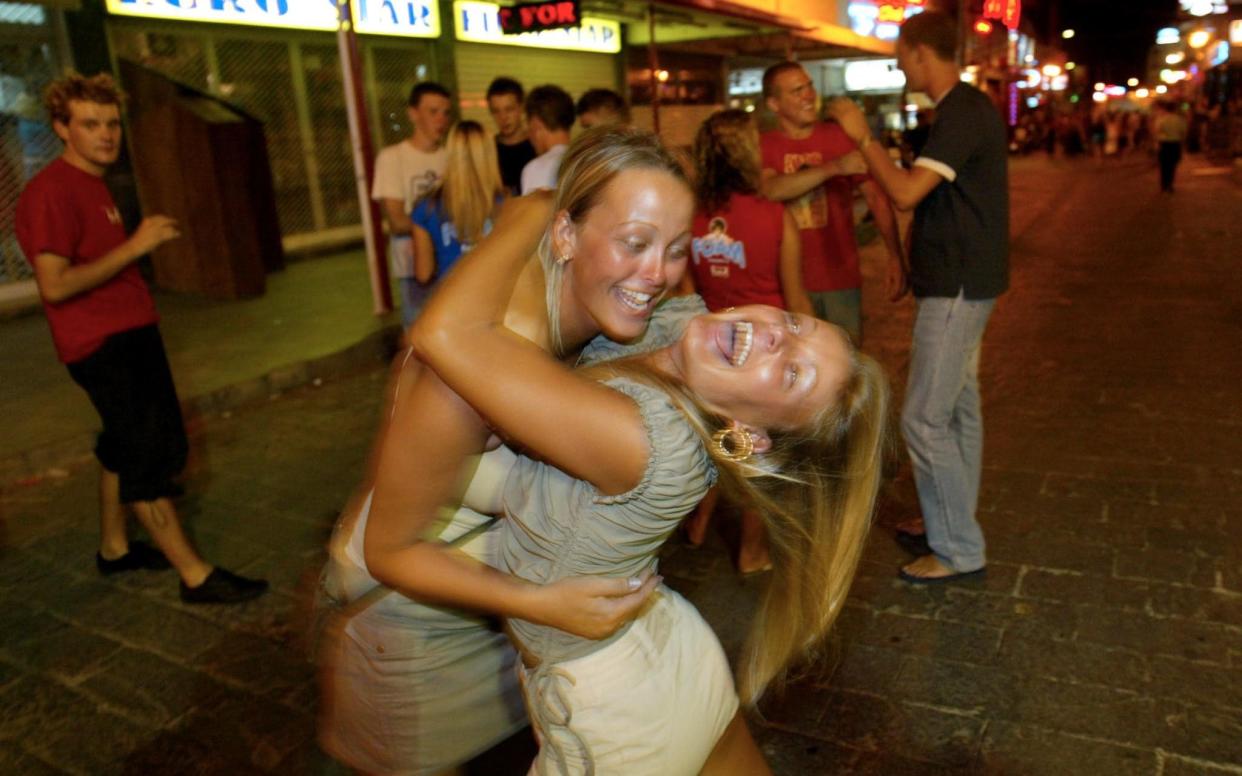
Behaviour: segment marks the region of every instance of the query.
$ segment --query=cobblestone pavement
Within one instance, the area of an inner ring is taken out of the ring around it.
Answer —
[[[777,774],[1160,774],[1164,776],[1242,774],[1242,509],[1242,362],[1239,357],[1242,287],[1237,271],[1242,196],[1234,183],[1191,160],[1173,197],[1158,195],[1154,168],[1138,161],[1117,165],[1023,160],[1014,164],[1014,289],[999,303],[986,339],[982,373],[988,436],[981,516],[991,547],[987,581],[933,589],[911,589],[893,577],[904,558],[888,528],[916,510],[907,464],[895,466],[857,583],[825,654],[783,692],[766,701],[753,727]],[[274,582],[269,596],[236,608],[190,608],[179,603],[172,573],[140,572],[104,581],[89,563],[96,539],[93,464],[79,459],[0,495],[0,773],[332,773],[313,741],[315,691],[305,649],[309,596],[333,516],[361,475],[382,392],[383,369],[377,369],[198,421],[183,513],[208,558]],[[662,567],[667,579],[696,602],[734,654],[762,582],[734,577],[728,558],[729,521],[704,551],[671,545]],[[869,275],[867,343],[902,384],[913,304],[887,305]]]

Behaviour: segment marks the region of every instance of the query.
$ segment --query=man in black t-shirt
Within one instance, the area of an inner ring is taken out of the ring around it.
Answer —
[[[962,82],[955,61],[956,21],[945,14],[927,11],[904,22],[897,44],[898,65],[906,75],[909,90],[926,92],[936,103],[936,114],[925,145],[909,170],[898,168],[871,135],[860,109],[848,100],[836,100],[829,110],[862,151],[872,176],[900,209],[915,209],[910,251],[909,285],[917,300],[909,381],[901,425],[912,460],[923,518],[899,527],[899,541],[922,550],[921,557],[903,567],[899,576],[913,584],[929,584],[982,575],[986,564],[984,538],[975,516],[982,468],[982,418],[977,376],[981,341],[996,298],[1008,288],[1008,202],[1006,129],[997,111],[985,94]]]
[[[519,81],[504,76],[494,79],[487,90],[486,97],[489,111],[497,127],[496,143],[503,184],[510,193],[516,194],[520,192],[521,170],[536,156],[535,149],[528,138],[524,118],[524,91]]]

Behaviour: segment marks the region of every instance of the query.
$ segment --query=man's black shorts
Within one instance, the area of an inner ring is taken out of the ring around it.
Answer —
[[[85,358],[67,365],[72,378],[86,391],[103,421],[103,429],[98,438],[95,453],[103,467],[119,475],[121,503],[152,500],[175,495],[181,490],[173,481],[185,466],[188,448],[180,407],[161,337],[155,324],[111,335],[98,350]]]

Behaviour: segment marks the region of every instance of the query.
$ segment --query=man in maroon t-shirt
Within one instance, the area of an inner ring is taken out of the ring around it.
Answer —
[[[762,192],[769,199],[785,202],[797,222],[802,239],[803,281],[819,317],[844,328],[857,344],[861,339],[861,275],[853,219],[853,190],[860,186],[890,255],[888,282],[890,293],[900,297],[905,276],[901,269],[903,261],[895,216],[889,200],[869,177],[856,147],[837,124],[817,120],[815,87],[806,71],[797,62],[782,62],[767,69],[762,80],[766,104],[776,115],[780,128],[761,134]]]
[[[157,324],[159,318],[150,294],[134,262],[179,233],[176,222],[162,214],[145,218],[133,235],[127,239],[119,212],[101,176],[119,154],[121,140],[120,95],[109,75],[86,78],[74,73],[50,84],[45,97],[54,130],[65,144],[64,153],[31,179],[22,193],[15,212],[15,233],[33,269],[58,355],[99,413],[104,426],[95,450],[100,463],[100,549],[96,557],[97,569],[105,575],[142,568],[157,569],[175,567],[181,578],[181,599],[189,603],[232,603],[254,598],[268,589],[265,581],[244,578],[205,562],[187,541],[171,499],[181,491],[173,481],[184,466],[188,450],[180,409]],[[128,539],[124,505],[128,505],[160,549]]]

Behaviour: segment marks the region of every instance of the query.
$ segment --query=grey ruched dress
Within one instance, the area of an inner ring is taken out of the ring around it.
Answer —
[[[342,515],[322,583],[325,599],[334,602],[328,635],[323,644],[325,695],[320,722],[320,744],[336,758],[362,771],[409,774],[433,773],[466,761],[527,724],[515,670],[516,657],[510,644],[484,617],[450,608],[422,604],[377,584],[365,567],[360,548],[369,510],[369,497],[360,506],[361,515]],[[670,299],[658,307],[641,339],[623,346],[599,337],[586,347],[578,363],[587,364],[665,347],[678,339],[688,319],[707,310],[696,296]],[[475,558],[500,567],[495,551],[502,521],[488,529],[493,519],[464,508],[446,514],[447,521],[436,527],[434,535]]]

